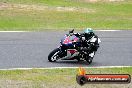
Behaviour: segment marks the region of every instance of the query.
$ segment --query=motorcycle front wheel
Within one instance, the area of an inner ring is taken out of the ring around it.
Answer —
[[[59,60],[59,55],[57,54],[61,51],[59,50],[61,49],[58,48],[54,49],[48,56],[48,60],[51,62],[55,62],[58,58]]]

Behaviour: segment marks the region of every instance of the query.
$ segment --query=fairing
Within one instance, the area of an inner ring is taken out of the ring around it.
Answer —
[[[68,35],[70,36],[65,35],[64,38],[61,39],[61,44],[66,45],[74,45],[71,43],[76,42],[80,39],[74,35],[70,35],[72,36]]]

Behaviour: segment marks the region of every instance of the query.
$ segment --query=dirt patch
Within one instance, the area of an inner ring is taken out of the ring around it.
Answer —
[[[84,12],[84,13],[87,12],[95,12],[95,10],[86,8],[82,8],[70,7],[56,7],[55,9],[58,11],[69,11],[73,12],[71,11]]]
[[[0,3],[0,10],[5,9],[13,9],[26,10],[43,10],[49,8],[47,6],[43,6],[31,5],[17,4],[10,4],[4,3]]]
[[[89,2],[94,2],[92,3],[97,2],[101,2],[99,1],[108,2],[114,2],[125,1],[123,0],[84,0],[82,1]]]
[[[112,2],[116,2],[125,1],[123,0],[107,0],[106,1]]]
[[[82,8],[77,7],[79,8],[75,7],[52,7],[46,6],[32,5],[18,4],[14,4],[0,3],[0,10],[13,9],[22,10],[27,11],[32,10],[36,10],[40,11],[45,10],[49,10],[62,11],[66,11],[75,12],[73,11],[82,12],[95,12],[95,10],[94,9]]]
[[[31,88],[32,86],[32,82],[22,81],[8,80],[0,80],[0,88],[21,88],[26,87],[24,88],[29,87]]]

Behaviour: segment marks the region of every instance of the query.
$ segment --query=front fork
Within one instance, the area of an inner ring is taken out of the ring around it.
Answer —
[[[60,58],[64,57],[66,55],[65,50],[62,50],[62,46],[58,46],[58,47],[60,50],[60,52],[58,54]]]

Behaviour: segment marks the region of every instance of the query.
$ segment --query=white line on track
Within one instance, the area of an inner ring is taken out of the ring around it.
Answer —
[[[14,68],[4,69],[0,69],[1,70],[25,70],[38,69],[67,69],[68,68],[68,69],[72,68],[70,69],[74,68],[72,69],[76,68],[80,68],[79,67],[50,67],[48,68]],[[102,66],[88,67],[83,67],[82,65],[83,68],[94,68],[92,69],[97,68],[119,68],[128,67],[132,67],[132,66]],[[80,67],[81,67],[81,66],[80,66]]]
[[[1,32],[6,32],[4,33],[9,32],[35,32],[33,31],[0,31]],[[122,31],[120,30],[94,30],[97,31]]]
[[[94,30],[97,31],[122,31],[120,30]]]
[[[29,31],[0,31],[1,32],[31,32]]]

